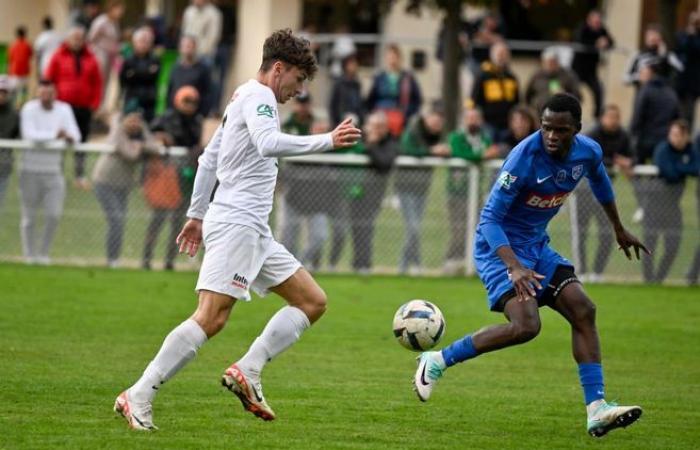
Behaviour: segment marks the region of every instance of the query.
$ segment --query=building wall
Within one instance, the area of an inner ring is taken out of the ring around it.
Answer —
[[[24,25],[27,27],[29,40],[32,40],[42,31],[41,22],[44,16],[48,15],[52,16],[56,29],[62,29],[68,21],[69,9],[69,0],[29,0],[25,1],[7,0],[0,0],[0,42],[9,43],[14,39],[14,33],[17,26]]]

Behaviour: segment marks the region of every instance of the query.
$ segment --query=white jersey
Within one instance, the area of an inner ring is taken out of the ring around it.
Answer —
[[[250,80],[236,89],[231,102],[227,107],[221,124],[200,157],[191,203],[187,216],[214,222],[246,225],[269,237],[271,232],[268,222],[272,207],[278,169],[276,157],[316,153],[332,149],[333,143],[330,133],[310,136],[295,136],[281,133],[276,99],[271,89],[255,80]],[[210,205],[209,200],[216,180],[220,183]]]

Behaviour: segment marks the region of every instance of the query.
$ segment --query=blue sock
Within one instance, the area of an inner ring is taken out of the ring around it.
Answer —
[[[602,367],[600,363],[582,363],[578,365],[579,377],[584,393],[585,404],[587,405],[596,400],[604,399],[604,387]]]
[[[442,355],[446,365],[449,367],[463,361],[476,357],[479,353],[474,347],[471,334],[454,342],[450,345],[442,350]]]

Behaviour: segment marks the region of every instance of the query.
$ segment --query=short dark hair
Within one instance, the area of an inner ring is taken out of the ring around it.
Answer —
[[[316,59],[310,48],[310,42],[306,39],[293,35],[291,30],[289,28],[276,31],[265,40],[263,48],[263,57],[260,71],[265,72],[270,69],[275,62],[279,61],[296,67],[302,71],[308,79],[312,79],[318,69]]]
[[[690,127],[688,122],[684,119],[677,119],[670,123],[669,129],[673,127],[677,127],[683,132],[687,134],[690,132]]]
[[[567,93],[558,93],[549,98],[542,108],[541,115],[547,109],[553,112],[561,113],[565,112],[569,112],[577,125],[581,123],[582,114],[580,102],[575,96]]]
[[[22,25],[17,27],[15,33],[17,37],[19,37],[24,38],[26,35],[26,27]]]
[[[47,78],[41,78],[38,83],[41,86],[53,86],[54,84],[54,83],[51,79]]]
[[[47,15],[47,16],[44,17],[42,21],[43,28],[47,30],[53,29],[53,21],[52,17]]]

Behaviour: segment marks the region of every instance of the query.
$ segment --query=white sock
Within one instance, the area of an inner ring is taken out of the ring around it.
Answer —
[[[600,399],[592,402],[587,405],[586,406],[587,414],[590,419],[594,413],[599,406],[605,403],[605,399]]]
[[[310,326],[309,320],[305,313],[297,307],[285,306],[276,313],[269,321],[260,336],[255,339],[248,351],[237,363],[238,367],[248,376],[258,380],[265,364],[273,358],[288,348],[298,340],[304,330]]]
[[[208,340],[204,331],[197,322],[192,319],[188,319],[171,331],[165,339],[158,353],[145,370],[142,376],[129,390],[130,398],[137,403],[148,402],[152,401],[160,386],[164,383],[194,358],[199,348]]]

